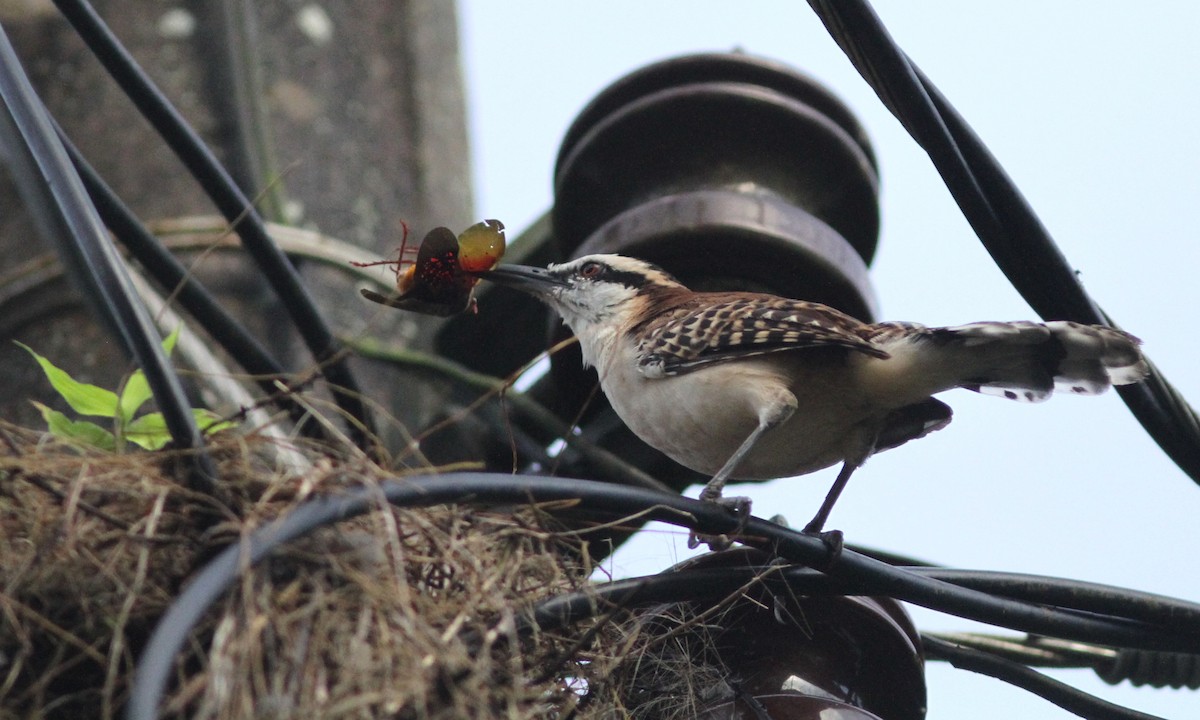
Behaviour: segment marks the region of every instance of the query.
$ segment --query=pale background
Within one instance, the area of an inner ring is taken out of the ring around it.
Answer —
[[[1197,211],[1200,199],[1200,3],[901,2],[889,0],[875,5],[895,39],[966,117],[1012,175],[1095,297],[1124,327],[1143,338],[1148,354],[1193,402],[1200,402],[1200,333],[1196,332]],[[550,206],[553,159],[566,126],[589,99],[617,78],[652,61],[684,53],[738,48],[794,65],[827,85],[855,111],[875,146],[881,170],[883,230],[872,274],[884,318],[938,324],[1033,318],[1033,314],[987,257],[923,153],[877,100],[804,2],[505,2],[460,0],[478,217],[498,217],[517,233]],[[1034,407],[958,391],[943,396],[955,409],[955,422],[943,432],[873,459],[856,475],[830,521],[852,541],[959,567],[1029,572],[1107,583],[1200,601],[1200,489],[1165,458],[1116,397],[1058,398]],[[928,673],[930,720],[1071,717],[1041,699],[1000,682],[931,662]],[[1191,692],[1106,686],[1086,670],[1054,674],[1078,687],[1143,711],[1177,719],[1200,716],[1200,695]],[[783,513],[801,524],[812,514],[833,478],[833,468],[813,476],[733,489],[753,497],[757,515]],[[630,542],[608,565],[617,577],[655,572],[686,556],[680,532],[659,527]],[[916,608],[912,611],[922,630],[970,629],[966,621]]]

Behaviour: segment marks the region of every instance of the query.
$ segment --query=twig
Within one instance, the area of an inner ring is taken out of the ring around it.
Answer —
[[[538,426],[560,438],[568,445],[605,472],[620,480],[623,484],[672,493],[673,489],[610,452],[573,433],[570,426],[548,409],[526,394],[510,391],[514,378],[503,379],[474,371],[456,362],[440,356],[394,348],[386,348],[373,339],[343,339],[345,344],[364,357],[385,362],[408,369],[431,372],[470,388],[483,391],[484,395],[463,409],[462,414],[469,413],[491,397],[503,393],[514,409]],[[434,425],[423,434],[427,435],[455,421],[453,417]]]

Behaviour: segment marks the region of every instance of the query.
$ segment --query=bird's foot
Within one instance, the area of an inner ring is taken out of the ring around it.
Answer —
[[[813,527],[811,523],[802,530],[802,534],[819,539],[828,549],[829,555],[823,567],[816,569],[827,570],[838,562],[844,547],[844,537],[842,531],[838,530],[823,531],[818,527]]]
[[[699,494],[702,501],[715,503],[724,507],[733,513],[738,522],[732,533],[713,535],[700,534],[694,531],[689,533],[688,544],[689,549],[694,549],[702,544],[707,545],[712,552],[728,549],[732,544],[731,536],[740,535],[750,514],[751,506],[751,499],[743,496],[729,497],[723,497],[718,494],[710,494],[707,487]]]

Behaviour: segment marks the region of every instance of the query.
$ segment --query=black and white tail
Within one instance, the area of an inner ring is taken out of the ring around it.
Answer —
[[[1054,391],[1083,395],[1101,394],[1111,386],[1135,383],[1145,378],[1149,368],[1139,348],[1140,340],[1125,332],[1104,326],[1091,326],[1065,321],[1046,322],[983,322],[929,330],[929,338],[949,351],[956,346],[962,350],[954,353],[962,362],[959,386],[979,392],[1027,402],[1043,401]]]

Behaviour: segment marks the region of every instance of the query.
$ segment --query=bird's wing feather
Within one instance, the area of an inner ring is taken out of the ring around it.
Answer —
[[[740,294],[723,299],[715,295],[677,306],[656,315],[642,327],[643,339],[639,345],[639,366],[645,374],[671,375],[689,371],[701,366],[757,355],[819,347],[837,347],[877,357],[888,357],[888,353],[870,341],[868,325],[824,305],[769,296],[748,296]]]

